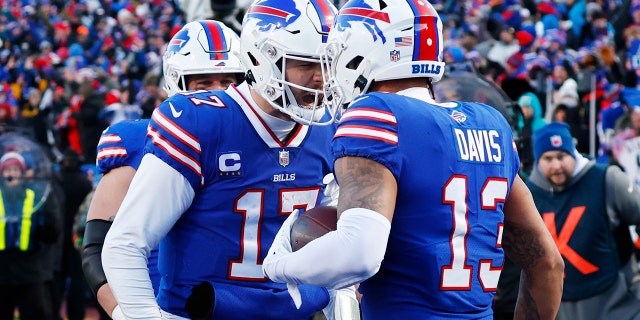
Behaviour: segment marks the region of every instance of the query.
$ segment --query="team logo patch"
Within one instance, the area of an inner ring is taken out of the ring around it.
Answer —
[[[351,1],[342,8],[341,8],[335,24],[336,30],[343,31],[351,26],[351,22],[361,22],[371,34],[374,41],[377,41],[379,37],[383,43],[386,43],[386,38],[378,23],[390,23],[389,15],[385,12],[375,10],[363,0]]]
[[[400,52],[397,50],[392,50],[390,53],[390,60],[394,62],[398,62],[400,59]]]
[[[453,110],[450,116],[456,121],[459,123],[461,123],[465,122],[467,118],[466,114],[456,110]]]
[[[279,153],[278,157],[279,161],[279,164],[284,167],[288,166],[290,164],[290,160],[289,151],[285,150],[280,150]]]
[[[297,9],[294,1],[290,0],[262,0],[252,5],[246,15],[246,19],[258,19],[257,25],[260,31],[274,30],[281,28],[285,28],[295,21],[299,17],[301,12]]]
[[[188,29],[184,29],[186,30],[182,30],[175,35],[174,36],[169,43],[166,50],[165,55],[166,56],[168,57],[174,54],[179,52],[187,43],[190,39],[189,35],[188,34]]]
[[[561,136],[557,135],[555,135],[550,137],[550,141],[552,146],[557,148],[562,146],[562,140]]]

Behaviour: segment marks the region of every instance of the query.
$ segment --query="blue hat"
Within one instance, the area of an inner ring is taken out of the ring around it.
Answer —
[[[537,130],[533,137],[533,145],[534,157],[536,161],[540,158],[542,154],[548,151],[557,150],[563,151],[575,158],[575,146],[570,132],[569,127],[566,123],[558,122],[553,122]]]

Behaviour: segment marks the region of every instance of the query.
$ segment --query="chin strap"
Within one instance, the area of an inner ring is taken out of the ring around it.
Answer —
[[[426,79],[427,83],[427,87],[430,93],[432,99],[435,101],[435,93],[433,83],[431,78],[428,78]]]

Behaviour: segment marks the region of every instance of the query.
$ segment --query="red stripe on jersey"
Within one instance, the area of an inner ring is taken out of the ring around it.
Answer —
[[[397,122],[394,114],[390,112],[382,111],[377,109],[365,108],[354,108],[356,109],[351,109],[345,113],[341,119],[341,121],[349,120],[354,119],[368,119],[375,120],[397,126]],[[370,115],[364,114],[362,113],[370,113]],[[393,119],[387,119],[391,117]]]
[[[122,142],[122,140],[120,136],[116,134],[103,134],[100,138],[98,144],[98,146],[108,143],[113,143]]]
[[[351,125],[341,125],[337,130],[333,138],[344,137],[353,137],[364,138],[381,141],[395,145],[399,144],[398,143],[398,136],[396,132],[389,131],[374,127],[369,126]]]
[[[197,142],[197,138],[182,128],[174,122],[170,120],[170,118],[163,114],[163,113],[159,111],[153,113],[153,117],[156,116],[169,123],[174,127],[172,128],[167,126],[161,123],[161,121],[155,121],[156,124],[161,127],[165,130],[172,136],[196,152],[196,153],[201,154],[201,150],[196,147],[192,145],[185,139],[181,135],[187,136],[193,140]]]
[[[101,160],[106,158],[117,157],[126,157],[127,155],[126,149],[122,147],[106,147],[108,148],[104,148],[100,149],[97,155],[97,160]]]
[[[168,140],[161,136],[159,132],[154,128],[150,128],[147,133],[147,136],[150,137],[154,145],[165,151],[165,153],[173,159],[180,163],[194,172],[197,176],[202,177],[201,170],[201,164],[195,159],[178,148]],[[189,159],[200,167],[196,167],[189,163],[185,161],[179,156]]]
[[[282,141],[278,138],[276,134],[272,132],[270,128],[264,121],[260,115],[255,109],[256,108],[249,101],[237,88],[233,83],[229,86],[243,99],[245,103],[249,108],[273,140],[276,143],[281,147],[285,146]],[[289,141],[293,141],[295,136],[297,136],[301,129],[301,126],[300,128]]]

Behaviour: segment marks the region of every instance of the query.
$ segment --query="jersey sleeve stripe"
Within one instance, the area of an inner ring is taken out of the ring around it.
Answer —
[[[177,139],[196,152],[197,154],[201,154],[201,150],[199,142],[196,138],[183,129],[160,112],[154,112],[152,116],[154,121],[171,135]]]
[[[122,142],[122,140],[119,135],[115,134],[105,134],[101,136],[99,142],[98,141],[98,146],[108,143],[115,143]]]
[[[358,108],[349,111],[344,114],[341,120],[344,121],[348,120],[361,119],[368,119],[375,120],[394,125],[398,125],[395,117],[392,113],[380,111],[380,110],[364,108]]]
[[[125,148],[121,147],[107,147],[109,148],[104,148],[100,149],[97,155],[97,159],[100,160],[107,158],[114,157],[125,157],[127,156],[127,152]]]
[[[196,175],[202,178],[201,170],[201,166],[199,162],[190,156],[179,149],[174,145],[163,137],[153,128],[149,128],[147,134],[151,139],[153,143],[166,152],[166,154],[189,169],[196,173]]]
[[[336,132],[333,138],[342,137],[353,137],[366,138],[386,142],[394,145],[398,145],[398,136],[396,132],[394,132],[373,127],[365,126],[348,125],[344,125],[339,127]]]

